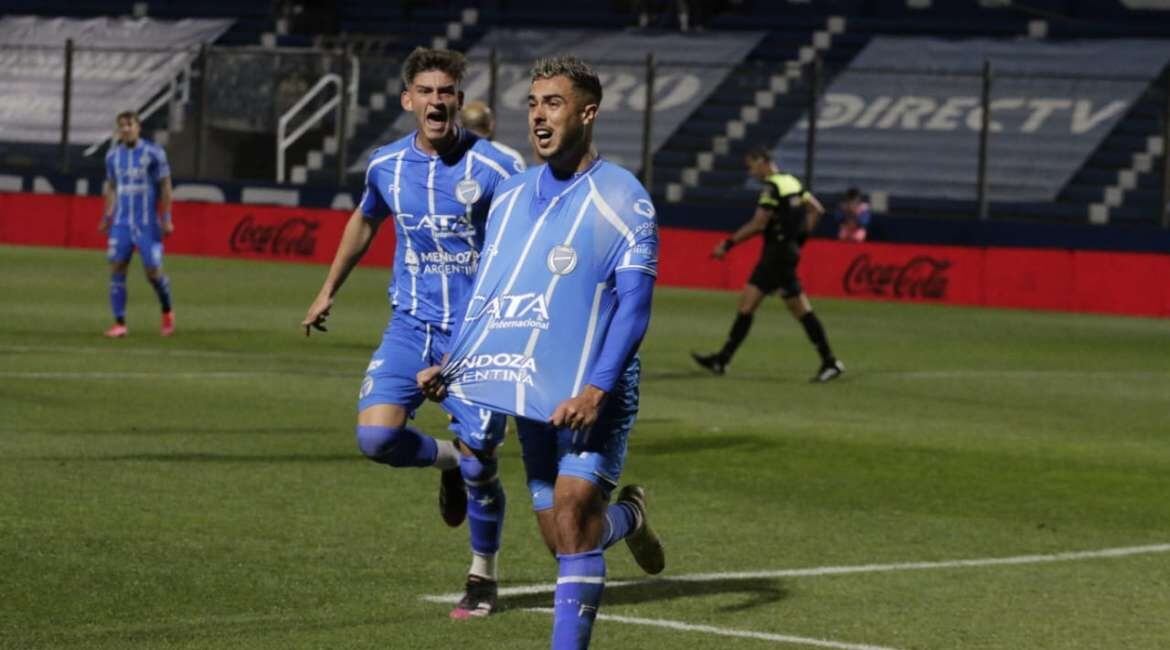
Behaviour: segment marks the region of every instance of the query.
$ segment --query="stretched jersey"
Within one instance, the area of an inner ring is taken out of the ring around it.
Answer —
[[[770,209],[772,213],[764,232],[765,244],[765,254],[792,245],[801,245],[807,234],[804,207],[808,194],[803,188],[799,180],[790,175],[778,173],[769,176],[764,183],[764,188],[758,201],[758,205]]]
[[[529,171],[502,184],[489,213],[484,261],[478,273],[472,298],[443,372],[451,394],[481,407],[536,420],[548,420],[560,402],[579,393],[593,368],[617,305],[615,279],[618,273],[633,272],[657,275],[658,240],[655,210],[645,190],[633,175],[620,167],[599,159],[592,167],[558,188],[546,165]]]
[[[157,145],[140,137],[134,147],[118,144],[110,148],[105,158],[106,178],[115,188],[116,198],[112,225],[151,229],[157,228],[157,202],[161,182],[171,174],[165,151]]]
[[[371,220],[393,216],[396,238],[396,248],[391,282],[388,292],[396,313],[408,314],[421,321],[447,330],[462,316],[479,261],[484,220],[498,183],[523,169],[523,161],[511,158],[468,130],[460,130],[457,146],[443,156],[427,154],[415,145],[416,132],[373,152],[366,174],[366,184],[360,206],[363,215]]]

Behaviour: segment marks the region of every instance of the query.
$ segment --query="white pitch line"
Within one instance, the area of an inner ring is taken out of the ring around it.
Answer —
[[[606,582],[609,588],[660,582],[706,582],[726,580],[794,577],[808,577],[850,574],[1015,565],[1035,564],[1097,559],[1107,559],[1170,552],[1170,544],[1151,545],[1049,554],[991,558],[962,559],[928,562],[914,562],[841,566],[830,566],[750,572],[733,572],[690,574],[652,579]],[[503,588],[498,591],[500,596],[529,595],[555,592],[555,585],[545,584]],[[424,601],[440,603],[456,603],[463,596],[462,592],[422,597]]]
[[[664,628],[678,631],[699,632],[720,636],[744,638],[843,650],[895,650],[889,647],[864,644],[856,644],[816,638],[758,632],[753,631],[694,624],[663,619],[652,619],[603,614],[598,614],[596,619],[629,624]],[[524,611],[552,614],[554,610],[550,608],[526,608]]]
[[[148,356],[155,357],[160,356],[239,359],[274,359],[304,361],[314,363],[320,362],[343,363],[358,363],[366,361],[368,357],[333,355],[320,357],[288,355],[288,354],[239,351],[224,351],[174,348],[122,348],[117,342],[108,347],[70,346],[52,346],[0,345],[0,352],[21,353],[74,354],[100,354],[107,353],[119,355]]]
[[[1154,378],[1170,376],[1170,372],[1153,370],[1019,370],[1003,369],[1001,370],[945,370],[923,371],[889,371],[877,370],[867,372],[871,374],[906,379],[1022,379],[1029,380],[1052,377],[1069,378],[1100,378],[1115,377]]]

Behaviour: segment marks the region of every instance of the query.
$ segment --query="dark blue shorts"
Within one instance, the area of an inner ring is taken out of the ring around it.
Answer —
[[[139,250],[142,260],[143,266],[147,268],[158,268],[162,266],[163,252],[163,244],[159,233],[151,230],[124,225],[110,227],[108,239],[107,258],[109,262],[127,263],[131,258],[135,247]]]
[[[433,365],[438,365],[449,350],[451,333],[402,313],[394,313],[383,335],[382,342],[372,356],[360,389],[358,405],[359,412],[376,405],[385,404],[400,406],[407,410],[411,417],[425,399],[417,384],[417,372]],[[505,417],[450,397],[441,405],[452,417],[451,429],[467,447],[479,450],[491,449],[503,441]]]
[[[568,475],[584,479],[598,485],[607,498],[619,482],[626,458],[628,439],[637,415],[639,400],[640,363],[636,357],[625,371],[603,406],[597,422],[588,432],[579,433],[567,428],[558,429],[547,423],[523,418],[516,418],[529,489],[535,511],[547,510],[553,507],[553,489],[558,475]]]

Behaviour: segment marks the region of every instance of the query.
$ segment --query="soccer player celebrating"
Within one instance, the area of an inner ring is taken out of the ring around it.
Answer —
[[[126,273],[135,247],[139,250],[146,276],[158,296],[162,312],[160,332],[163,337],[173,335],[175,328],[169,278],[162,272],[163,238],[172,233],[174,228],[171,220],[172,184],[167,156],[161,147],[140,137],[141,126],[137,113],[126,111],[116,115],[117,141],[105,156],[106,180],[104,186],[104,211],[98,227],[100,231],[108,233],[107,259],[110,265],[111,277],[109,299],[115,322],[104,334],[111,338],[122,338],[128,334],[125,316],[127,298]]]
[[[506,499],[498,477],[495,448],[503,436],[488,437],[471,428],[479,414],[449,409],[459,442],[438,441],[407,424],[424,398],[417,385],[415,375],[447,354],[453,326],[462,320],[479,259],[485,215],[498,184],[512,174],[514,161],[468,130],[456,127],[455,119],[464,97],[460,87],[466,66],[464,57],[457,52],[416,48],[402,64],[402,108],[415,116],[417,129],[401,139],[372,152],[362,201],[349,218],[327,277],[302,322],[307,337],[313,327],[323,332],[338,291],[386,219],[394,219],[396,250],[389,296],[394,310],[379,347],[374,353],[359,392],[357,440],[361,452],[371,460],[394,467],[435,467],[442,471],[439,506],[446,524],[457,527],[468,513],[472,556],[464,600],[450,613],[453,618],[490,615],[496,601],[497,561]]]
[[[719,352],[706,355],[692,353],[693,360],[714,374],[723,375],[735,352],[750,330],[754,313],[766,296],[778,290],[792,316],[802,325],[821,358],[821,365],[811,382],[828,382],[844,373],[845,367],[833,354],[824,329],[800,283],[796,273],[801,247],[825,209],[815,196],[805,190],[795,177],[780,172],[766,149],[757,148],[746,153],[745,162],[749,175],[765,183],[752,218],[732,234],[715,246],[711,256],[721,260],[732,247],[763,232],[764,243],[761,257],[741,295],[737,314],[726,342]]]
[[[592,131],[602,97],[601,82],[589,66],[572,56],[538,60],[532,71],[528,115],[533,147],[546,163],[500,184],[489,215],[485,252],[468,309],[447,365],[420,372],[419,382],[429,396],[451,403],[468,402],[483,410],[480,417],[489,433],[503,429],[505,413],[516,416],[528,483],[542,536],[559,561],[552,643],[554,649],[586,648],[605,584],[604,549],[624,538],[641,568],[652,575],[664,569],[663,547],[647,522],[644,489],[626,485],[613,505],[607,505],[624,465],[629,434],[638,410],[640,363],[636,352],[648,327],[658,248],[655,210],[645,190],[630,172],[599,157],[592,144]]]

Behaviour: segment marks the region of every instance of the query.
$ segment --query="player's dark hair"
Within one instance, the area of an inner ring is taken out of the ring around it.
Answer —
[[[843,198],[847,201],[857,200],[862,198],[862,194],[859,188],[855,187],[849,187],[846,191]]]
[[[763,160],[767,161],[771,161],[772,158],[771,153],[767,148],[760,146],[754,146],[745,153],[745,159],[755,161]]]
[[[132,110],[126,110],[118,113],[115,119],[115,125],[124,119],[128,119],[135,123],[141,124],[138,114]]]
[[[531,80],[546,79],[561,76],[568,78],[576,89],[584,93],[591,102],[600,104],[602,97],[602,86],[598,76],[588,64],[578,58],[570,56],[557,56],[538,59],[533,65],[531,72]]]
[[[445,73],[454,79],[457,85],[461,83],[466,70],[466,60],[463,54],[451,50],[417,47],[406,57],[401,70],[401,79],[404,89],[409,87],[417,75],[426,71],[437,70]]]

